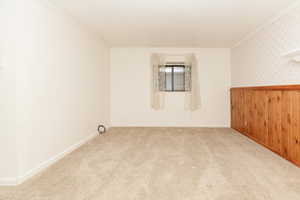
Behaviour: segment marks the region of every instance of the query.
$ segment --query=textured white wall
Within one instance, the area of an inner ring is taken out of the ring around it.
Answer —
[[[236,47],[232,49],[232,86],[272,85],[285,84],[300,84],[300,64],[292,62],[281,55],[295,49],[300,49],[300,4],[298,4],[289,9],[281,16],[271,23],[267,24],[261,29]]]
[[[191,126],[195,127],[204,126],[229,126],[229,99],[230,75],[230,49],[208,49],[170,48],[111,48],[111,122],[113,126]],[[151,109],[150,104],[150,59],[151,53],[166,53],[170,54],[195,53],[198,59],[199,65],[199,73],[201,100],[202,105],[201,109],[195,112],[184,111],[184,93],[167,93],[165,102],[166,106],[164,110],[158,111]]]
[[[7,91],[12,92],[15,85],[15,102],[14,106],[16,111],[15,120],[13,127],[16,127],[14,142],[17,146],[18,177],[23,177],[34,170],[43,163],[63,152],[71,146],[96,133],[96,128],[99,123],[109,124],[109,49],[98,36],[88,31],[79,24],[45,1],[35,0],[16,0],[14,7],[17,11],[14,15],[14,25],[17,29],[11,33],[17,46],[14,52],[5,50],[5,60],[15,61],[15,79],[12,84],[8,85]],[[7,65],[1,72],[2,76],[9,72],[11,66]],[[13,162],[5,166],[7,169],[16,167]],[[9,141],[1,132],[0,141]],[[5,154],[1,159],[7,159],[9,151],[4,150]],[[4,147],[0,144],[0,152],[2,153]],[[11,149],[16,147],[11,145]]]

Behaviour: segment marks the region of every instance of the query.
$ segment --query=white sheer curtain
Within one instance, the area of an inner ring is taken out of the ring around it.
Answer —
[[[161,86],[160,83],[164,82],[164,81],[160,79],[164,77],[160,76],[160,66],[162,67],[161,69],[162,71],[166,63],[165,58],[166,57],[162,54],[152,54],[151,59],[151,107],[156,110],[159,110],[164,108],[164,101],[165,93],[159,90]]]
[[[186,110],[194,111],[200,108],[200,92],[198,80],[198,66],[196,56],[192,54],[172,55],[162,54],[152,54],[151,59],[151,107],[156,110],[164,109],[165,92],[161,91],[159,87],[164,88],[161,84],[164,84],[164,80],[161,80],[165,77],[160,75],[160,70],[163,70],[163,68],[167,62],[174,62],[174,58],[176,57],[176,60],[181,63],[184,62],[185,66],[185,104],[184,106]]]
[[[185,56],[185,62],[186,68],[185,66],[186,74],[185,72],[186,81],[185,86],[189,88],[187,89],[186,87],[185,98],[185,109],[187,110],[194,111],[200,108],[201,103],[200,94],[200,90],[198,76],[198,64],[196,56],[193,54],[188,54],[186,55]]]

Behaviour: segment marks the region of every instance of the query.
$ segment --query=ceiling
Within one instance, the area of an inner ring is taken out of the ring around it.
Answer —
[[[166,47],[231,47],[246,35],[286,8],[293,3],[300,0],[51,0],[59,7],[61,7],[74,17],[97,31],[102,38],[112,46],[137,46]]]

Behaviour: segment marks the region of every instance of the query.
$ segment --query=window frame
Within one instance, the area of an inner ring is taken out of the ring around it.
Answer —
[[[183,64],[169,64],[162,66],[165,68],[170,68],[172,69],[171,73],[172,85],[171,83],[172,88],[171,90],[167,90],[166,86],[167,84],[167,73],[165,72],[164,71],[165,75],[165,81],[164,79],[165,83],[164,83],[165,85],[164,90],[160,91],[163,92],[187,92],[187,90],[185,90],[185,80],[186,66]],[[177,68],[175,67],[182,68],[183,70],[183,77],[184,89],[182,90],[175,90],[174,87],[174,68]],[[160,67],[162,67],[161,65]]]

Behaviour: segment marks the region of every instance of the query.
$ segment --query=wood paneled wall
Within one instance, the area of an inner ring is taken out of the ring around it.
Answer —
[[[231,127],[236,130],[252,139],[300,167],[300,85],[292,85],[290,86],[272,86],[256,87],[234,88],[231,89]]]

